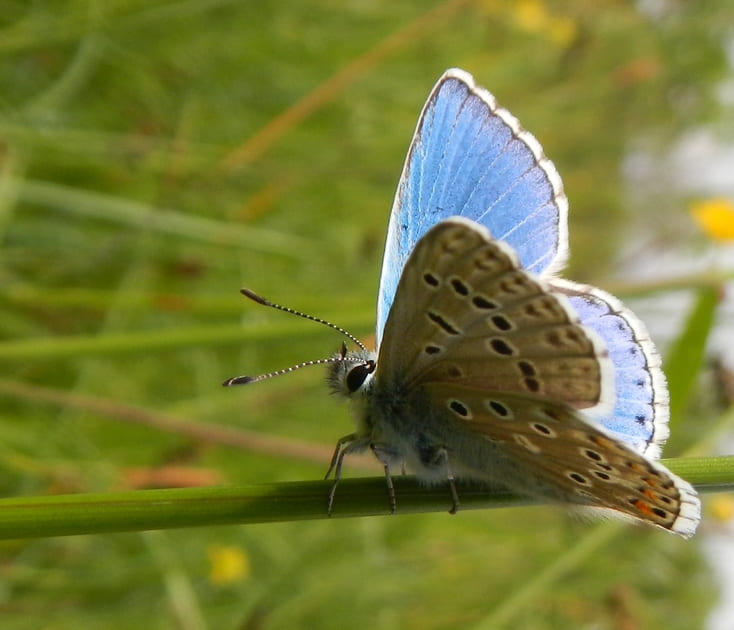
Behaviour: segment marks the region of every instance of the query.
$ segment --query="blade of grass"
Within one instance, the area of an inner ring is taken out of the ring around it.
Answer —
[[[245,340],[255,340],[260,342],[273,336],[281,338],[300,334],[297,324],[281,323],[258,325],[254,324],[243,327],[238,325],[226,326],[218,325],[181,328],[174,330],[156,330],[128,333],[106,333],[102,335],[72,336],[57,338],[46,337],[0,342],[0,360],[30,360],[77,357],[87,355],[103,355],[107,357],[123,353],[158,351],[204,345],[217,345],[241,342]],[[344,328],[357,330],[364,322],[356,319],[343,322]]]
[[[234,524],[259,523],[328,518],[326,512],[327,496],[333,481],[324,480],[243,486],[150,490],[0,499],[0,539],[32,538],[56,536]],[[389,505],[384,477],[345,479],[340,482],[332,514],[333,518],[389,514]],[[399,514],[432,511],[448,511],[451,506],[451,495],[445,487],[425,488],[408,476],[395,479],[395,488],[399,501]],[[469,509],[521,505],[528,501],[507,493],[461,487],[462,509]]]
[[[241,486],[152,490],[0,499],[0,539],[11,539],[233,524],[244,524],[330,518],[326,513],[327,496],[332,484],[331,480]],[[390,514],[384,477],[345,479],[340,482],[332,516],[338,518]],[[672,470],[679,472],[685,469],[688,478],[696,482],[700,491],[734,490],[734,456],[666,461]],[[400,514],[448,511],[452,505],[451,495],[443,485],[426,488],[411,477],[398,477],[394,481]],[[462,510],[519,506],[537,502],[502,490],[479,488],[458,483]]]
[[[705,287],[698,290],[695,303],[689,314],[682,332],[677,338],[665,362],[664,370],[667,376],[671,399],[670,403],[671,429],[682,417],[703,363],[707,340],[712,330],[717,308],[720,302],[721,292],[720,288]]]
[[[27,203],[36,204],[81,216],[85,216],[116,223],[133,228],[163,233],[222,246],[229,246],[262,252],[275,253],[299,259],[305,259],[314,255],[314,248],[308,240],[293,235],[190,215],[108,195],[80,190],[74,187],[38,180],[24,179],[18,181],[16,193],[19,200]]]

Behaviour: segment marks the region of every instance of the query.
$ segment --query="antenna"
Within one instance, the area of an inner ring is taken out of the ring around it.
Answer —
[[[286,374],[307,366],[331,363],[342,361],[361,362],[361,360],[355,359],[346,359],[343,353],[332,357],[321,359],[307,361],[296,364],[290,367],[263,374],[256,376],[250,376],[244,375],[231,378],[224,381],[222,385],[226,387],[234,385],[248,384],[268,379],[279,375]]]
[[[365,360],[357,357],[348,357],[346,344],[342,342],[339,354],[327,358],[305,361],[289,367],[256,376],[243,375],[227,379],[223,382],[223,386],[228,387],[234,385],[247,384],[260,381],[291,372],[304,367],[323,364],[334,363],[342,361],[361,363]],[[366,351],[366,347],[352,334],[331,322],[273,302],[246,288],[241,288],[240,293],[259,304],[266,306],[322,324],[341,333],[358,346],[362,351]]]
[[[358,346],[362,350],[366,350],[366,347],[352,334],[338,326],[326,320],[274,303],[267,299],[246,288],[242,288],[240,291],[241,294],[262,305],[266,306],[310,320],[319,323],[339,332],[345,336]]]

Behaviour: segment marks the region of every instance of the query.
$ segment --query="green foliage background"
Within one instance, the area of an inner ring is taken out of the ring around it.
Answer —
[[[326,394],[319,369],[307,370],[249,388],[222,390],[220,381],[239,372],[258,373],[331,354],[342,340],[328,330],[254,306],[237,295],[241,285],[370,337],[387,214],[409,140],[425,96],[442,71],[455,65],[469,70],[539,138],[563,176],[570,200],[572,260],[568,276],[603,286],[632,216],[646,209],[627,204],[619,163],[633,141],[664,151],[680,131],[716,117],[715,82],[724,75],[723,44],[727,2],[670,3],[664,15],[646,15],[629,3],[462,1],[443,2],[138,0],[31,2],[4,0],[0,19],[0,489],[4,496],[111,490],[146,485],[268,482],[320,478],[334,440],[352,430],[347,412]],[[695,544],[636,527],[613,529],[572,520],[559,508],[535,507],[507,510],[292,523],[4,542],[0,546],[0,616],[4,629],[50,628],[431,628],[482,627],[565,628],[699,628],[716,593]],[[278,455],[279,447],[244,450],[225,440],[215,443],[155,421],[160,414],[272,436],[303,449],[301,458]],[[211,550],[223,547],[246,559],[247,568],[223,583],[212,577]],[[647,210],[660,226],[685,214],[683,200],[665,197]],[[697,434],[685,418],[676,432],[693,440]],[[92,396],[109,404],[105,412],[88,404]]]

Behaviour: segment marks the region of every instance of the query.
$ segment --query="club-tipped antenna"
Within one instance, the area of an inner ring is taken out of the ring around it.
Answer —
[[[310,320],[319,323],[339,332],[345,336],[358,346],[362,350],[366,350],[366,347],[352,334],[340,327],[328,321],[273,302],[246,288],[242,288],[239,293],[260,304],[266,306]],[[318,360],[313,363],[320,363],[329,362],[328,360]],[[291,368],[284,371],[291,371]],[[309,364],[308,361],[305,365]]]
[[[323,364],[334,363],[341,361],[356,362],[354,363],[364,362],[364,358],[348,357],[346,344],[342,343],[340,353],[327,358],[305,361],[286,368],[255,376],[242,375],[230,378],[223,382],[223,386],[247,384],[264,380],[277,376],[289,373],[304,367]],[[341,333],[359,347],[362,351],[366,351],[366,347],[352,334],[340,327],[328,321],[273,302],[246,288],[241,288],[240,293],[259,304],[266,306],[322,324]]]
[[[289,373],[304,367],[316,365],[346,361],[358,363],[364,360],[347,356],[347,350],[346,346],[343,342],[339,354],[327,358],[305,361],[286,368],[280,369],[272,372],[254,376],[243,375],[227,379],[221,385],[228,387],[234,385],[242,385],[269,379],[273,377]]]

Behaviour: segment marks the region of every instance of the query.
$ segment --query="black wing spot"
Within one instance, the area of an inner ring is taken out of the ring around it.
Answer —
[[[423,276],[424,282],[428,285],[432,287],[437,287],[440,283],[439,279],[434,275],[429,272],[425,272]]]
[[[512,416],[510,409],[505,405],[497,401],[493,400],[488,400],[487,403],[488,408],[496,415],[502,418],[508,418]]]
[[[513,327],[511,322],[505,317],[501,315],[495,315],[490,318],[494,326],[499,330],[505,332],[511,330]]]
[[[526,361],[518,361],[517,365],[520,369],[523,375],[528,377],[535,376],[537,372],[532,364]]]
[[[515,354],[515,350],[506,341],[496,338],[492,338],[489,343],[492,350],[498,354],[505,356],[512,356]]]
[[[447,333],[453,335],[457,335],[461,332],[455,328],[440,315],[434,312],[428,311],[427,314],[428,318],[435,323],[442,329]]]
[[[551,437],[555,437],[554,432],[547,426],[543,424],[539,423],[533,423],[531,426],[536,432],[542,435]]]
[[[466,284],[464,284],[461,280],[457,278],[453,278],[450,282],[454,290],[458,295],[465,296],[469,295],[469,289]]]
[[[449,404],[449,408],[455,413],[463,418],[467,418],[471,416],[469,408],[460,401],[456,400],[452,400]]]
[[[498,305],[494,302],[480,295],[478,295],[472,298],[472,303],[478,308],[488,310],[492,310],[498,308]]]
[[[574,481],[581,485],[589,485],[588,479],[576,471],[567,473],[569,478]]]

